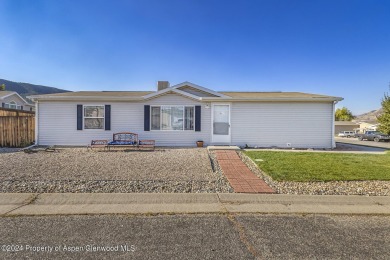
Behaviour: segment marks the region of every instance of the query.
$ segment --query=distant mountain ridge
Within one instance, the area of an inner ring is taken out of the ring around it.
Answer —
[[[355,118],[353,121],[360,122],[360,121],[369,122],[377,122],[377,116],[381,115],[383,113],[383,109],[381,107],[380,109],[374,110],[371,111],[357,116]]]
[[[30,95],[49,94],[68,92],[72,92],[67,90],[51,87],[40,85],[38,85],[27,83],[16,82],[3,79],[0,79],[0,85],[5,84],[6,91],[14,91],[16,92],[24,98],[25,98]]]

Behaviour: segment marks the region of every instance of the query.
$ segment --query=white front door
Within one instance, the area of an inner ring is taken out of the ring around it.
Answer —
[[[212,142],[215,143],[223,143],[230,144],[231,139],[230,112],[230,104],[212,104]]]

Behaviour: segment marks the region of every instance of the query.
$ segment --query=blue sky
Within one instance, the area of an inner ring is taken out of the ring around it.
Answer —
[[[346,106],[356,114],[379,108],[383,93],[389,90],[390,70],[390,1],[386,0],[323,0],[216,1],[212,0],[155,0],[131,1],[127,0],[85,1],[0,0],[0,78],[21,82],[40,84],[72,90],[154,90],[157,80],[168,80],[173,84],[188,81],[216,90],[257,91],[298,91],[341,96],[345,98],[338,106]]]

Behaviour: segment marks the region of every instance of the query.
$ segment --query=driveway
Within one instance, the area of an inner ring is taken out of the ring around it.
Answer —
[[[390,142],[378,142],[363,140],[365,141],[360,141],[356,138],[349,138],[335,137],[335,141],[338,143],[342,143],[356,145],[372,147],[388,149],[390,149]]]

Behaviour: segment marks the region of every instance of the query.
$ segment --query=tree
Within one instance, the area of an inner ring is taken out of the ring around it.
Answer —
[[[383,113],[379,116],[377,117],[379,124],[379,131],[380,131],[386,134],[390,134],[390,97],[388,93],[385,93],[381,103],[383,111]]]
[[[5,84],[1,84],[3,85],[0,85],[0,91],[5,91]]]
[[[352,114],[352,112],[345,107],[341,108],[336,109],[335,114],[335,120],[338,121],[350,121],[355,118]]]

